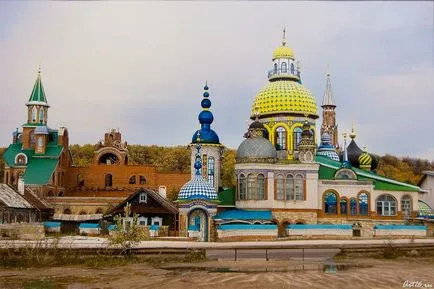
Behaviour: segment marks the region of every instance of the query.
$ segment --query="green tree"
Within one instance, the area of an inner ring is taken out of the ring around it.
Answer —
[[[222,175],[221,173],[222,186],[227,187],[232,187],[236,184],[234,167],[236,162],[235,158],[236,154],[236,150],[226,148],[224,154],[223,153],[222,168]]]

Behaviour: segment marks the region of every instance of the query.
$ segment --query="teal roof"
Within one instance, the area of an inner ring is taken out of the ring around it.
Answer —
[[[229,210],[218,213],[217,215],[213,217],[214,219],[231,220],[272,220],[272,212],[269,210],[247,210],[235,209],[233,210]]]
[[[271,224],[226,224],[224,225],[219,225],[217,228],[217,230],[278,230],[277,225]]]
[[[420,191],[420,187],[409,184],[390,179],[376,174],[370,171],[362,170],[354,167],[350,168],[356,173],[358,180],[372,180],[374,183],[374,189],[377,190],[402,191]],[[319,175],[319,179],[334,179],[334,176],[337,170],[341,168],[342,163],[337,161],[332,160],[326,157],[316,155],[315,161],[320,164]]]
[[[44,103],[47,107],[48,105],[44,89],[42,84],[40,71],[38,71],[37,79],[36,80],[31,94],[29,98],[28,103],[29,104],[35,103],[36,104],[44,105]]]
[[[48,183],[58,163],[58,158],[32,158],[29,162],[25,171],[24,176],[24,181],[26,185],[44,185]]]
[[[11,167],[15,166],[15,158],[18,153],[23,153],[27,156],[28,160],[34,155],[34,151],[32,150],[22,150],[22,146],[21,142],[16,144],[11,144],[6,150],[3,155],[3,158],[8,166]]]

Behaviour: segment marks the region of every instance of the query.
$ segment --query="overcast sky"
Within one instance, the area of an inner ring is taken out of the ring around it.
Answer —
[[[42,78],[49,105],[48,123],[51,128],[66,126],[69,130],[71,143],[96,143],[109,128],[120,128],[125,140],[132,144],[186,145],[199,126],[198,117],[204,82],[208,81],[215,120],[212,126],[226,146],[236,149],[243,138],[252,103],[256,94],[267,82],[266,72],[272,67],[272,51],[281,43],[282,28],[286,27],[288,45],[294,49],[297,59],[302,63],[302,82],[316,97],[319,113],[325,86],[325,73],[329,64],[340,132],[349,131],[354,120],[357,136],[356,140],[360,147],[367,146],[370,152],[434,159],[434,89],[433,2],[198,2],[35,2],[0,2],[0,88],[2,101],[0,119],[0,146],[7,146],[11,141],[11,132],[26,121],[26,102],[31,92],[39,64],[42,69]]]

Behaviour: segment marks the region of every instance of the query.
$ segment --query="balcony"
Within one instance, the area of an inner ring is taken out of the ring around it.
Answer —
[[[300,75],[299,74],[297,71],[293,70],[292,71],[288,69],[273,69],[268,71],[268,78],[269,80],[278,78],[293,79],[299,80]]]

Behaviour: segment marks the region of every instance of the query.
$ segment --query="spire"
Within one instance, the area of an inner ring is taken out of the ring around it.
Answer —
[[[42,84],[41,77],[41,71],[40,66],[38,69],[37,78],[34,85],[32,92],[26,105],[34,105],[34,104],[38,105],[49,106],[48,105],[44,89]]]
[[[343,133],[344,141],[344,153],[343,162],[341,166],[343,168],[351,168],[351,165],[349,161],[348,162],[348,158],[346,142],[347,133]]]
[[[284,26],[283,30],[282,45],[282,46],[286,46],[286,30]]]
[[[207,81],[204,88],[203,98],[201,102],[201,106],[203,110],[200,113],[198,117],[201,126],[200,131],[201,136],[200,141],[202,143],[208,143],[219,144],[219,139],[216,133],[211,129],[211,125],[214,119],[212,112],[210,111],[211,103],[209,96]],[[197,136],[198,132],[195,132],[192,139],[192,143],[197,143]]]
[[[326,80],[326,87],[323,99],[322,107],[328,106],[335,107],[332,91],[331,86],[331,79],[330,75],[329,68],[327,69]]]
[[[354,125],[354,121],[353,121],[351,130],[350,137],[352,140],[355,139],[356,135]]]

